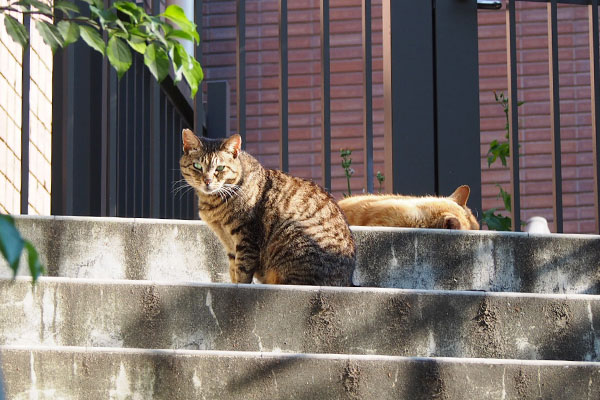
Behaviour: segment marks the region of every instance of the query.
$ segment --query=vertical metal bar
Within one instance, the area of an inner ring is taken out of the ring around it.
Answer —
[[[22,57],[22,89],[21,122],[21,177],[20,200],[20,214],[28,214],[29,188],[29,164],[30,160],[29,153],[30,127],[30,117],[29,113],[30,107],[30,45],[29,43],[23,48]],[[30,33],[30,15],[23,15],[23,24],[28,33]]]
[[[168,166],[165,153],[167,145],[166,135],[164,133],[167,129],[166,98],[161,91],[159,98],[160,131],[159,142],[159,148],[160,156],[159,154],[160,172],[159,182],[160,192],[159,194],[160,198],[160,209],[158,217],[162,218],[166,218],[166,196],[167,190],[166,175]]]
[[[512,159],[511,167],[512,183],[512,195],[511,200],[513,231],[519,231],[521,223],[520,218],[520,187],[519,164],[518,110],[517,101],[517,67],[516,44],[516,15],[515,4],[516,0],[508,0],[508,4],[506,16],[507,32],[507,47],[508,69],[507,73],[509,85],[509,137],[510,155]]]
[[[118,142],[117,149],[117,177],[118,181],[117,190],[117,216],[123,217],[127,215],[127,159],[129,158],[127,146],[127,88],[125,79],[118,80],[118,97],[117,138]]]
[[[592,113],[592,129],[594,164],[595,211],[596,232],[600,234],[600,66],[599,43],[598,0],[591,0],[591,4],[588,7],[589,31],[590,61],[591,95]]]
[[[178,157],[175,157],[175,180],[183,179],[179,170],[179,157],[182,152],[181,144],[181,140],[179,140],[179,134],[183,129],[183,117],[179,116],[178,120],[177,129],[173,133],[173,137],[175,140],[175,153]],[[185,218],[184,207],[187,203],[187,196],[184,197],[184,193],[180,192],[179,197],[179,201],[177,204],[177,216],[180,220]]]
[[[205,115],[203,101],[203,92],[201,87],[200,87],[194,99],[194,119],[192,128],[197,136],[202,136],[205,122]],[[203,37],[203,0],[196,0],[194,3],[194,21],[197,27],[200,37]],[[195,59],[202,65],[202,42],[197,46],[195,46]]]
[[[434,107],[433,26],[433,4],[429,1],[411,1],[382,0],[383,26],[384,118],[385,161],[386,191],[391,192],[420,195],[435,193],[435,117]]]
[[[279,113],[281,135],[280,140],[280,167],[282,171],[289,172],[288,123],[289,123],[288,110],[288,11],[287,0],[279,0],[279,31],[280,67],[280,115]]]
[[[169,170],[170,172],[169,177],[170,179],[168,187],[169,188],[168,193],[171,204],[170,214],[170,218],[176,218],[175,205],[175,199],[173,193],[175,179],[177,170],[176,165],[176,161],[178,158],[178,154],[176,154],[177,142],[176,137],[180,135],[175,133],[177,124],[176,121],[177,120],[176,107],[169,102],[171,106],[171,122],[172,120],[171,129],[166,132],[166,133],[170,139],[170,161]]]
[[[143,166],[145,181],[144,196],[143,217],[151,217],[151,198],[150,194],[152,189],[151,179],[152,177],[150,173],[152,167],[150,162],[151,152],[150,154],[151,144],[150,135],[152,132],[152,121],[154,117],[151,114],[151,98],[152,94],[151,79],[150,75],[146,68],[142,67],[142,74],[144,81],[142,98],[144,105],[143,113],[144,115],[144,129],[142,134],[144,159]]]
[[[138,92],[137,107],[139,118],[138,132],[139,136],[139,145],[140,159],[138,162],[138,166],[140,181],[139,187],[140,191],[140,208],[138,212],[139,216],[143,218],[146,216],[144,204],[148,196],[146,192],[146,151],[145,147],[146,137],[145,133],[147,124],[147,117],[145,111],[146,100],[145,91],[146,80],[144,74],[144,66],[141,61],[137,63],[139,67],[139,72],[136,77],[139,83],[138,86]]]
[[[133,213],[130,217],[139,217],[139,211],[138,202],[140,191],[140,185],[141,177],[139,165],[140,165],[139,153],[140,149],[138,142],[139,140],[139,131],[141,122],[139,112],[140,103],[141,99],[139,91],[139,66],[137,60],[137,55],[133,53],[133,63],[131,67],[132,74],[131,79],[133,82],[133,98],[131,101],[133,104],[132,116],[133,114],[133,127],[132,131],[133,137],[133,149],[131,149],[133,160],[133,189],[131,195],[133,199]]]
[[[52,155],[51,178],[51,215],[64,215],[64,188],[66,183],[63,178],[63,168],[65,157],[63,149],[64,137],[66,133],[66,119],[64,118],[65,110],[66,81],[65,77],[66,63],[66,50],[59,50],[55,55],[53,60],[52,89],[52,130],[51,145]]]
[[[151,180],[150,185],[150,217],[157,218],[160,216],[161,204],[161,167],[165,167],[161,162],[161,121],[160,86],[155,80],[151,79],[150,87],[151,97],[151,110],[150,155],[150,176]],[[160,12],[160,2],[157,0],[152,0],[152,13],[157,16]]]
[[[126,93],[126,107],[127,111],[126,118],[126,132],[124,132],[127,138],[127,154],[126,158],[127,170],[126,174],[127,178],[126,190],[127,190],[126,198],[127,206],[126,217],[135,217],[135,203],[136,173],[136,163],[135,130],[135,105],[136,101],[135,84],[135,60],[132,60],[132,67],[124,77],[127,85]]]
[[[100,159],[101,177],[101,197],[100,216],[117,216],[117,108],[117,77],[116,72],[110,65],[106,57],[102,59],[102,71],[101,142],[101,155]],[[105,7],[110,6],[110,0],[104,0]]]
[[[207,83],[206,129],[205,136],[211,138],[222,138],[227,136],[230,130],[230,93],[228,81],[212,81]]]
[[[237,59],[236,66],[236,77],[237,90],[236,88],[237,104],[238,134],[240,134],[242,138],[242,148],[245,148],[246,140],[246,78],[245,74],[246,66],[246,48],[245,44],[246,40],[245,24],[246,14],[246,4],[245,0],[236,0],[237,8],[237,27],[236,32],[237,48],[236,55]],[[227,131],[227,136],[230,134]]]
[[[144,190],[144,177],[145,173],[144,166],[143,137],[143,129],[145,122],[143,111],[143,104],[144,100],[143,93],[143,71],[144,67],[139,56],[134,54],[135,75],[132,77],[135,82],[135,94],[134,105],[135,109],[134,124],[134,130],[135,134],[134,147],[135,160],[134,161],[135,172],[134,205],[134,217],[143,217],[143,198],[145,197]]]
[[[547,4],[548,20],[548,37],[550,92],[550,102],[552,141],[553,159],[552,164],[553,174],[554,198],[554,220],[556,232],[563,233],[562,179],[561,166],[560,116],[559,74],[558,43],[557,0],[552,0]]]
[[[363,57],[363,82],[364,86],[363,97],[363,107],[364,113],[363,117],[364,139],[365,140],[364,153],[365,180],[367,191],[373,193],[373,130],[372,97],[372,42],[371,37],[372,33],[371,24],[371,0],[362,0],[362,35]]]
[[[321,0],[320,5],[320,17],[321,33],[320,37],[321,41],[321,100],[322,104],[321,109],[322,134],[321,139],[322,168],[323,184],[324,188],[329,191],[331,190],[331,122],[330,99],[330,57],[329,0]]]
[[[470,186],[469,206],[474,212],[481,210],[480,124],[479,111],[479,90],[477,5],[473,2],[458,2],[454,0],[436,0],[434,23],[434,63],[435,67],[434,92],[436,139],[436,170],[437,182],[436,192],[441,195],[448,195],[461,185],[466,184]],[[456,154],[460,154],[460,162],[457,162]]]

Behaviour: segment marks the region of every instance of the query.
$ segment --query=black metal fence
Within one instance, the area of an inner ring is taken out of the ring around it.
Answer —
[[[477,2],[452,0],[420,1],[405,1],[383,0],[384,49],[385,133],[386,181],[391,182],[390,191],[417,194],[450,193],[461,184],[469,184],[472,189],[470,202],[475,210],[481,210],[481,183],[479,147],[479,108],[478,87]],[[320,0],[321,75],[321,135],[322,185],[327,189],[331,189],[331,117],[329,0]],[[365,187],[373,191],[373,147],[371,25],[371,0],[362,0],[362,25],[364,76],[364,143]],[[288,107],[288,42],[287,23],[288,1],[279,0],[280,100],[280,168],[286,172],[289,166]],[[245,50],[246,0],[236,0],[237,23],[236,36],[237,131],[245,138],[246,131],[245,66]],[[485,6],[497,8],[498,1],[487,1]],[[456,154],[460,154],[460,162],[456,162]]]
[[[383,0],[385,139],[386,179],[392,182],[391,191],[416,194],[449,193],[460,184],[468,183],[472,189],[470,202],[475,210],[481,210],[481,190],[478,74],[477,9],[501,9],[501,1],[480,0],[476,2],[453,0],[436,0],[429,2],[407,2]],[[591,90],[593,123],[596,227],[600,231],[599,201],[600,177],[600,97],[598,63],[598,0],[507,0],[507,39],[510,104],[517,104],[517,79],[515,1],[532,1],[548,3],[548,41],[551,96],[554,202],[554,209],[557,233],[563,231],[561,155],[560,144],[560,110],[558,54],[557,4],[583,5],[589,7]],[[321,41],[322,183],[328,189],[331,185],[331,130],[330,111],[329,0],[320,0]],[[365,186],[373,191],[373,130],[371,84],[371,1],[362,0],[362,12],[364,112]],[[288,145],[287,0],[279,0],[280,82],[280,168],[288,170]],[[237,96],[238,132],[245,135],[245,19],[245,0],[237,0]],[[520,191],[519,186],[518,107],[510,107],[512,195],[512,210],[513,228],[520,230]]]
[[[181,152],[181,131],[199,124],[202,129],[202,112],[193,113],[202,100],[201,94],[194,103],[168,78],[159,86],[144,65],[143,57],[135,53],[131,69],[119,80],[107,61],[83,44],[77,43],[57,53],[54,63],[53,98],[53,139],[52,214],[194,219],[194,196],[190,190],[181,190],[179,163]],[[154,0],[149,5],[153,14],[160,14],[160,1]]]
[[[553,199],[554,221],[557,232],[563,232],[563,212],[561,158],[560,96],[558,46],[558,25],[557,10],[558,4],[566,4],[584,6],[588,6],[589,32],[590,69],[590,92],[592,108],[592,128],[594,163],[594,181],[595,197],[594,204],[595,212],[596,228],[600,233],[600,217],[599,213],[600,199],[600,96],[600,89],[598,11],[598,0],[508,0],[507,9],[507,29],[509,33],[507,39],[509,93],[510,91],[509,111],[510,143],[512,186],[512,210],[513,224],[517,229],[521,226],[520,215],[519,141],[518,107],[516,106],[518,97],[516,12],[516,1],[523,1],[547,3],[548,19],[548,40],[551,118],[552,143]]]

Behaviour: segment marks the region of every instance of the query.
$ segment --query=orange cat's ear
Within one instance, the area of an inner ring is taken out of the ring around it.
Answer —
[[[182,133],[183,149],[186,153],[193,149],[198,149],[202,147],[200,140],[191,130],[187,129],[183,129]]]
[[[235,134],[224,140],[223,145],[222,143],[221,149],[228,152],[232,154],[234,158],[237,158],[241,148],[241,142],[242,140],[240,135],[239,134]]]
[[[458,204],[463,207],[466,206],[470,193],[470,187],[467,185],[463,185],[459,187],[458,187],[450,197],[451,198]]]
[[[452,216],[446,216],[444,219],[444,223],[443,228],[446,229],[450,229],[459,230],[461,229],[461,225],[459,221],[456,217]]]

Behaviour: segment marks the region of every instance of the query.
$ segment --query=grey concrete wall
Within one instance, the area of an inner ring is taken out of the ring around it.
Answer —
[[[216,352],[71,348],[24,348],[0,347],[6,381],[7,398],[69,399],[201,399],[379,399],[447,399],[551,399],[555,400],[596,399],[600,397],[600,363],[534,362],[389,357],[383,356],[361,356]]]
[[[354,276],[355,284],[363,286],[428,289],[476,290],[551,293],[579,293],[600,294],[600,236],[588,235],[536,235],[523,233],[467,232],[440,230],[352,227],[358,246],[358,266]],[[177,280],[203,282],[228,282],[227,258],[219,242],[207,226],[201,222],[137,219],[66,217],[17,217],[18,226],[26,237],[31,239],[39,249],[51,276],[115,279]],[[9,270],[0,267],[0,273],[9,276]]]
[[[78,279],[44,278],[33,288],[28,280],[0,281],[0,344],[16,345],[39,344],[48,345],[282,352],[398,355],[407,356],[466,357],[592,361],[600,361],[600,327],[600,297],[587,295],[527,295],[473,292],[423,291],[391,289],[341,288],[264,285],[198,284],[179,285],[153,282],[125,281],[103,282]]]

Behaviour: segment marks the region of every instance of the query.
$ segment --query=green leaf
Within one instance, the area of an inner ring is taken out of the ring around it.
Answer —
[[[79,7],[75,4],[69,1],[59,0],[58,0],[54,2],[54,8],[62,11],[67,14],[69,14],[69,12],[73,12],[78,14],[81,12],[80,11]]]
[[[29,3],[38,10],[43,13],[46,14],[53,15],[52,10],[50,6],[40,1],[34,0],[28,0]]]
[[[84,25],[80,25],[80,34],[82,39],[91,47],[102,54],[104,57],[105,53],[105,44],[103,39],[97,30],[91,27]]]
[[[108,42],[107,50],[107,54],[110,64],[114,67],[117,72],[119,78],[121,78],[124,74],[130,67],[132,63],[132,56],[128,46],[126,45],[124,41],[113,35]]]
[[[92,13],[92,15],[98,18],[103,29],[106,29],[107,25],[116,22],[118,19],[115,13],[110,10],[108,10],[91,5],[89,8]]]
[[[194,98],[198,90],[200,84],[204,78],[203,71],[200,64],[192,57],[187,58],[190,62],[189,66],[183,68],[183,74],[191,90],[191,97]]]
[[[169,72],[169,58],[166,51],[155,43],[153,43],[147,46],[144,55],[144,62],[154,77],[158,82],[162,82],[165,78]]]
[[[64,39],[61,33],[56,26],[45,21],[39,20],[36,23],[36,27],[42,37],[44,41],[52,50],[54,52],[60,47],[64,46]]]
[[[33,245],[29,241],[25,241],[24,244],[26,250],[28,254],[28,261],[30,273],[33,279],[33,282],[35,282],[39,276],[45,272],[44,266],[42,265],[37,251]]]
[[[147,48],[146,43],[144,40],[137,39],[133,39],[131,40],[127,40],[127,42],[132,49],[141,54],[145,54],[146,48]]]
[[[496,184],[500,191],[498,197],[502,197],[504,205],[505,205],[505,209],[510,212],[512,210],[511,197],[510,193],[506,192],[499,184]]]
[[[194,36],[187,32],[180,30],[172,29],[164,36],[168,39],[175,38],[181,39],[188,40],[193,42],[195,38],[194,37]]]
[[[129,33],[132,37],[133,36],[143,39],[148,39],[149,37],[149,35],[141,30],[137,27],[134,26],[129,28]],[[140,26],[144,26],[146,25],[142,25]]]
[[[104,8],[103,0],[82,0],[92,6],[96,7],[96,8],[100,9]]]
[[[20,256],[24,245],[24,241],[16,227],[15,227],[13,218],[8,215],[0,214],[0,251],[13,271],[13,275],[16,275],[18,269]]]
[[[8,34],[12,39],[14,41],[24,47],[27,45],[29,39],[27,30],[20,22],[10,15],[4,14],[5,29]]]
[[[12,4],[13,7],[17,7],[21,9],[24,12],[30,11],[31,9],[31,2],[28,0],[21,0]]]
[[[174,5],[169,5],[161,16],[166,18],[180,27],[182,31],[186,32],[193,36],[197,43],[199,43],[200,39],[196,29],[196,25],[188,19],[183,10],[180,6]]]
[[[503,216],[500,214],[495,214],[496,209],[491,209],[483,213],[482,222],[486,224],[490,230],[501,231],[510,231],[511,229],[512,222],[511,218]]]
[[[142,9],[134,3],[129,1],[118,1],[113,3],[113,7],[123,13],[130,16],[133,22],[136,24],[140,21],[141,18],[144,13],[143,9]]]
[[[64,41],[64,45],[66,46],[77,41],[79,37],[80,33],[78,24],[63,20],[58,23],[57,27],[63,37]]]

